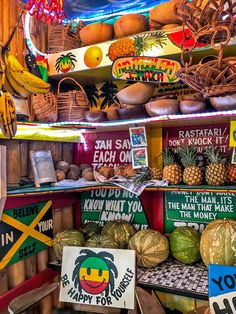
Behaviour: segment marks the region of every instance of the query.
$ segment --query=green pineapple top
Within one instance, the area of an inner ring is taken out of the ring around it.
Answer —
[[[197,148],[193,146],[180,146],[178,150],[178,153],[181,159],[181,161],[184,167],[196,166],[197,156]]]
[[[165,149],[164,149],[162,153],[163,161],[164,166],[167,166],[172,164],[176,162],[175,161],[174,155],[171,149],[169,147]]]
[[[210,164],[215,163],[219,163],[217,164],[222,163],[223,165],[224,161],[221,155],[220,150],[218,147],[211,146],[206,148],[205,147],[204,153],[205,155],[208,159],[208,163]]]

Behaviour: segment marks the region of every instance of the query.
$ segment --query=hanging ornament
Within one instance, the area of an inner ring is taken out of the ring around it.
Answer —
[[[54,22],[58,23],[62,23],[63,18],[67,17],[63,9],[64,4],[64,0],[28,0],[28,5],[27,9],[31,15],[36,17],[37,21],[39,21],[43,18],[45,17],[45,19],[46,23],[50,23],[52,24]]]

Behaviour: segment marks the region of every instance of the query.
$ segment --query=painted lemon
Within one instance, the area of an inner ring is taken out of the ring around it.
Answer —
[[[88,48],[85,53],[84,56],[84,62],[86,65],[86,66],[91,68],[96,67],[101,63],[103,56],[103,54],[101,48],[97,46],[93,46],[89,48]]]

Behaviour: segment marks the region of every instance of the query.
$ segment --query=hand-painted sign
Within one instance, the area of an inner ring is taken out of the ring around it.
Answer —
[[[23,207],[16,208],[4,211],[0,225],[0,269],[10,265],[35,254],[47,248],[52,245],[52,240],[53,236],[52,231],[53,227],[52,222],[52,209],[51,211],[52,201],[47,201],[28,205]]]
[[[213,265],[209,265],[208,268],[209,277],[208,275],[209,294],[209,298],[210,310],[212,314],[232,313],[236,313],[236,267],[234,266]]]
[[[135,267],[135,252],[132,250],[125,250],[105,249],[77,247],[64,247],[63,252],[60,295],[59,300],[63,302],[68,302],[84,304],[133,309],[134,307],[135,277],[136,270]],[[128,264],[124,262],[129,260]]]
[[[232,147],[236,147],[236,121],[231,121],[230,124],[230,146]]]
[[[202,231],[209,222],[216,219],[221,219],[225,218],[236,219],[236,195],[232,193],[223,193],[201,192],[165,192],[165,232],[172,232],[175,227],[184,226],[190,226],[200,231]]]
[[[82,192],[82,223],[87,223],[85,222],[92,221],[97,222],[101,225],[109,221],[117,220],[122,219],[130,222],[134,225],[136,229],[144,229],[148,227],[148,222],[142,205],[140,201],[138,196],[126,190],[116,189],[99,189],[86,192]]]
[[[180,81],[176,74],[177,71],[180,70],[181,66],[180,62],[176,60],[160,58],[158,57],[119,57],[113,62],[112,69],[112,77],[115,79],[135,81],[153,82],[164,83],[175,83]]]

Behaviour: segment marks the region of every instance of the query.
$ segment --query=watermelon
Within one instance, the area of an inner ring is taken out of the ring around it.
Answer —
[[[236,266],[236,220],[229,220],[225,219],[223,220],[219,219],[211,222],[207,226],[203,232],[201,237],[200,246],[200,252],[205,265],[212,264],[218,264],[230,266]]]
[[[118,248],[118,244],[115,242],[113,238],[107,235],[93,235],[92,237],[88,239],[85,243],[85,247],[106,248]]]
[[[108,235],[113,238],[114,238],[115,242],[117,242],[119,246],[119,248],[126,248],[128,244],[130,238],[134,235],[136,231],[132,224],[126,221],[120,220],[115,220],[117,221],[112,221],[107,223],[103,228],[101,232],[102,235]]]
[[[60,262],[62,259],[63,247],[66,246],[83,246],[85,242],[84,236],[83,235],[80,231],[72,229],[73,230],[68,230],[68,229],[61,232],[58,232],[55,236],[53,240],[53,249],[56,257]]]
[[[159,232],[151,229],[144,229],[146,230],[141,230],[134,234],[129,241],[128,248],[136,251],[137,265],[141,267],[148,268],[154,267],[167,259],[169,254],[169,244],[168,239]]]
[[[192,264],[198,262],[201,258],[199,246],[200,244],[200,238],[201,236],[199,232],[194,229],[190,227],[178,227],[171,233],[170,238],[170,246],[171,254],[179,261],[185,264]]]
[[[89,239],[91,237],[96,234],[100,234],[101,230],[101,227],[97,224],[99,223],[93,222],[88,222],[84,224],[83,224],[79,230],[82,232],[85,238],[85,239]]]

